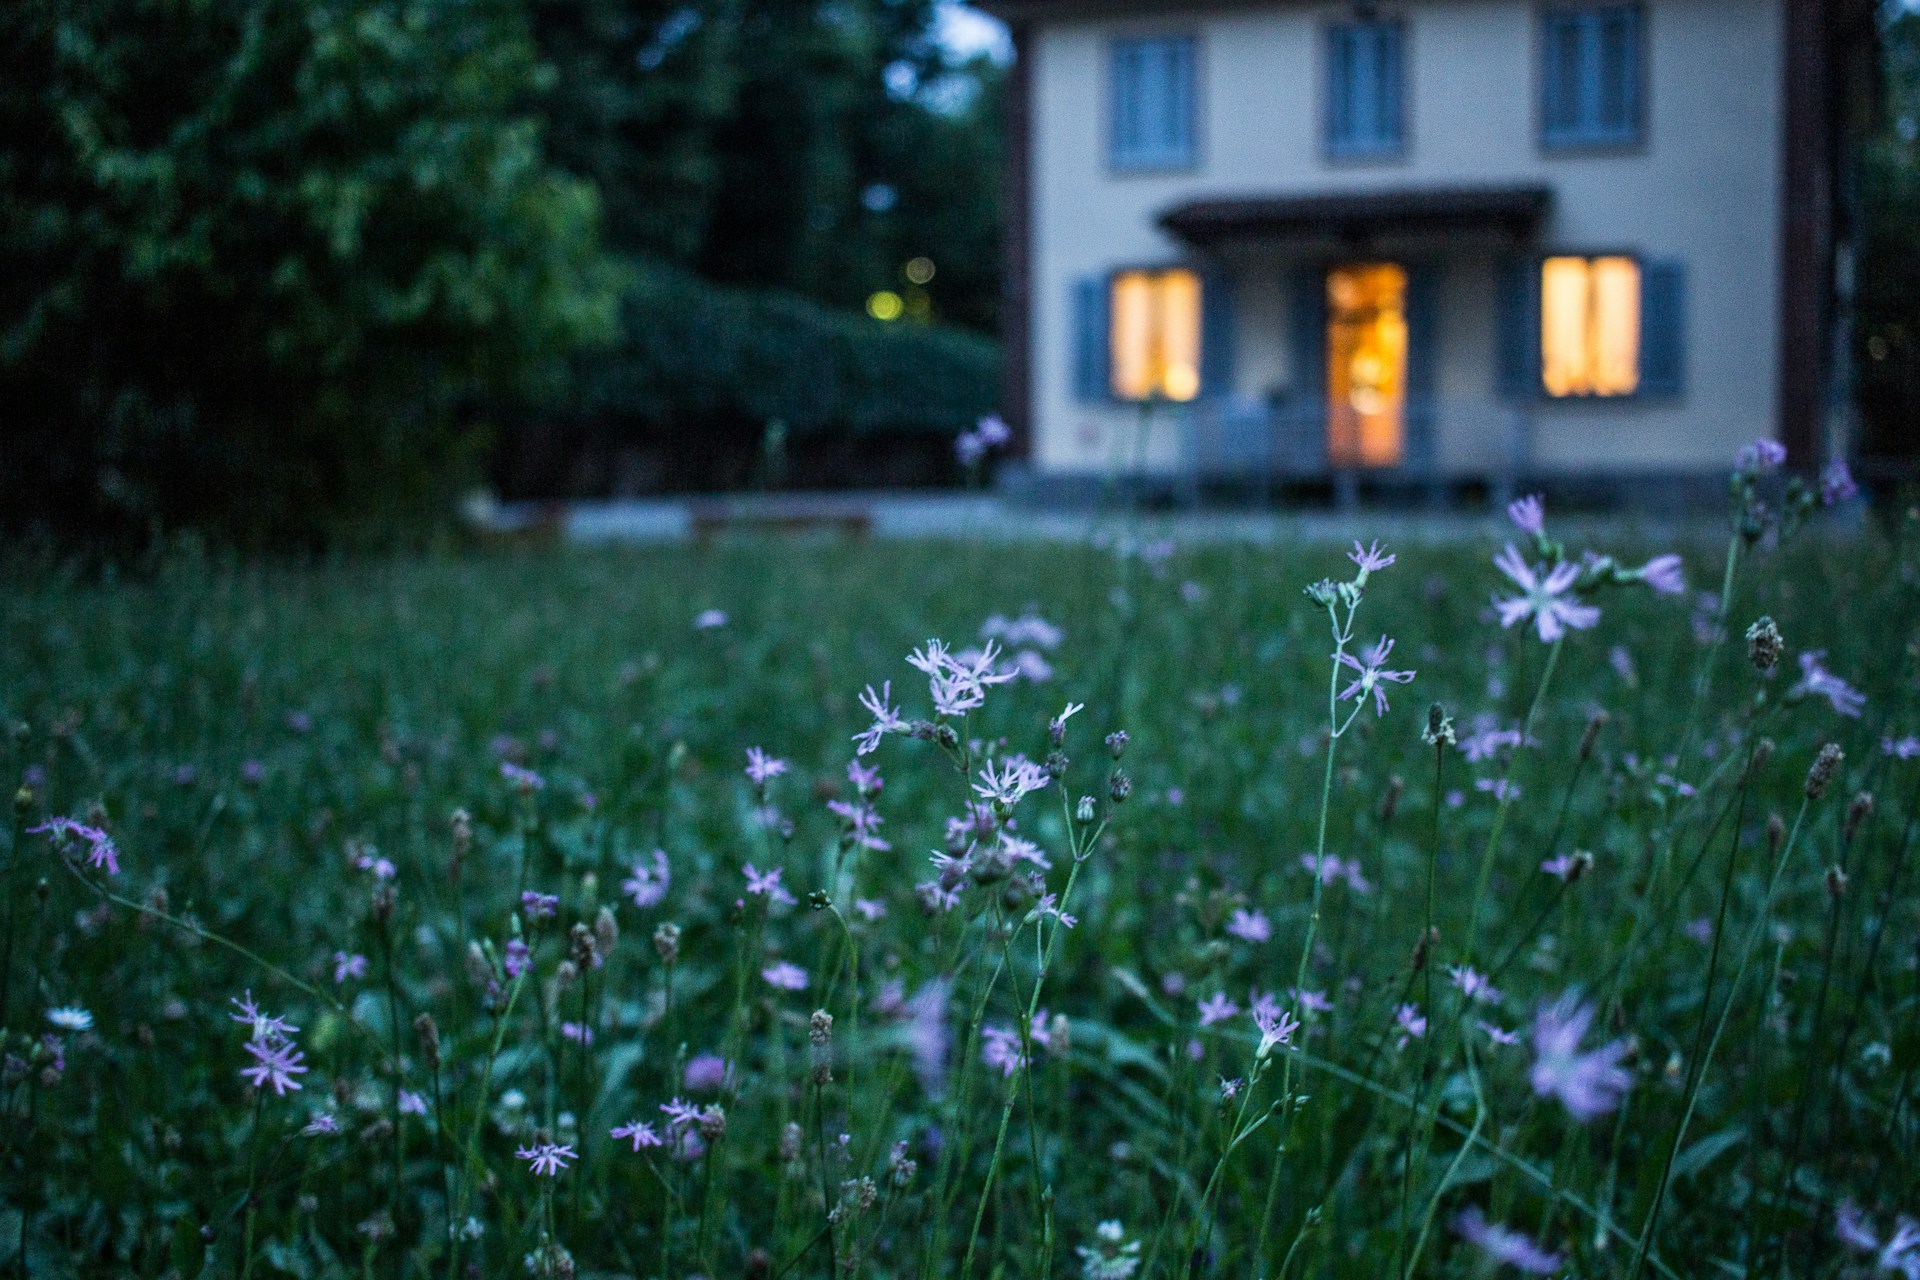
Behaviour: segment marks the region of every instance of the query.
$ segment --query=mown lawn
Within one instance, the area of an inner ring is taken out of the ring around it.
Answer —
[[[21,785],[10,835],[0,1021],[8,1030],[2,1264],[38,1275],[975,1275],[1465,1276],[1503,1265],[1562,1275],[1830,1275],[1920,1264],[1893,1239],[1897,1214],[1920,1212],[1914,1163],[1920,913],[1907,851],[1920,772],[1914,685],[1916,556],[1882,528],[1744,547],[1716,648],[1723,540],[1684,545],[1685,593],[1622,585],[1593,595],[1602,616],[1555,647],[1493,618],[1494,552],[1523,534],[1490,517],[1480,544],[1407,547],[1366,581],[1348,653],[1391,635],[1389,710],[1345,700],[1329,762],[1330,620],[1302,588],[1356,575],[1342,548],[1163,545],[1145,525],[1103,547],[759,540],[614,552],[529,551],[315,568],[230,567],[188,554],[116,580],[13,569],[0,600],[0,700]],[[849,774],[869,683],[911,720],[930,717],[928,679],[904,660],[933,636],[970,649],[996,614],[1033,658],[972,711],[858,757],[885,779],[864,801]],[[970,809],[981,767],[1045,761],[1065,705],[1064,773],[996,814]],[[1857,717],[1802,680],[1805,652],[1866,697]],[[1769,614],[1786,648],[1770,678],[1750,665],[1744,631]],[[1582,524],[1569,552],[1594,544],[1635,565],[1664,548]],[[1822,798],[1805,800],[1807,772],[1826,742],[1846,753]],[[62,816],[112,838],[117,875],[81,829],[32,831]],[[758,786],[742,773],[753,746],[791,766]],[[1436,701],[1456,726],[1457,746],[1422,741]],[[292,1032],[228,1016],[245,992]],[[1284,1014],[1259,1059],[1256,993]]]

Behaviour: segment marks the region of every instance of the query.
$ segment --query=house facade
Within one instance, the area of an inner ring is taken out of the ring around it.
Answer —
[[[1648,479],[1711,475],[1748,439],[1773,435],[1805,467],[1844,447],[1845,192],[1839,162],[1845,62],[1873,28],[1867,0],[1212,0],[997,0],[1015,36],[1008,247],[1007,410],[1035,474],[1054,478],[1139,471],[1200,476],[1402,481]]]

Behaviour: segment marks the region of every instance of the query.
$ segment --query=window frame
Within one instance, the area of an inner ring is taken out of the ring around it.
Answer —
[[[1348,165],[1405,161],[1410,153],[1411,116],[1409,93],[1411,82],[1409,24],[1402,15],[1368,17],[1346,16],[1325,23],[1321,29],[1319,62],[1321,111],[1320,149],[1323,160],[1331,164]],[[1336,137],[1337,75],[1336,49],[1343,33],[1367,28],[1391,29],[1396,46],[1398,81],[1392,142],[1379,145],[1341,141]]]
[[[1117,177],[1146,176],[1186,173],[1199,169],[1202,163],[1205,90],[1203,43],[1199,31],[1191,28],[1118,32],[1108,37],[1104,46],[1104,118],[1106,167],[1109,175]],[[1126,46],[1153,45],[1185,45],[1191,90],[1187,104],[1186,145],[1182,153],[1122,153],[1119,134],[1120,68],[1121,52]]]
[[[1105,396],[1109,403],[1122,406],[1149,404],[1178,407],[1191,406],[1208,397],[1210,390],[1206,383],[1206,323],[1208,289],[1208,273],[1201,264],[1188,258],[1147,262],[1125,262],[1107,269],[1100,278],[1103,282],[1108,329],[1106,345]],[[1113,341],[1114,293],[1118,280],[1125,275],[1161,276],[1176,272],[1189,273],[1195,281],[1199,306],[1195,330],[1196,346],[1194,368],[1197,389],[1193,398],[1177,400],[1158,392],[1139,398],[1122,395],[1116,386],[1118,351]]]
[[[1532,355],[1531,398],[1539,404],[1556,406],[1579,405],[1616,406],[1657,401],[1668,398],[1646,390],[1646,292],[1647,256],[1638,250],[1614,248],[1562,248],[1539,251],[1530,260],[1529,322],[1532,330]],[[1544,266],[1550,259],[1574,257],[1590,264],[1607,257],[1632,261],[1639,287],[1637,336],[1634,355],[1636,380],[1633,391],[1616,394],[1583,392],[1555,395],[1545,384],[1544,299]]]
[[[1533,97],[1536,142],[1541,154],[1551,157],[1638,153],[1649,145],[1651,80],[1651,25],[1645,0],[1543,0],[1536,6],[1534,46],[1535,89]],[[1551,34],[1554,21],[1572,15],[1605,13],[1613,9],[1632,14],[1632,119],[1628,128],[1619,132],[1577,132],[1556,130],[1547,112],[1551,72]]]

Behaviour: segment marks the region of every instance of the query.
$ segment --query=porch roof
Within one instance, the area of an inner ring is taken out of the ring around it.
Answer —
[[[1531,234],[1553,205],[1553,189],[1543,185],[1521,185],[1387,190],[1299,195],[1255,195],[1205,199],[1182,203],[1162,212],[1158,221],[1165,230],[1187,242],[1203,246],[1230,239],[1281,238],[1308,235],[1356,239],[1383,232],[1453,232],[1465,230],[1493,230],[1520,237]]]

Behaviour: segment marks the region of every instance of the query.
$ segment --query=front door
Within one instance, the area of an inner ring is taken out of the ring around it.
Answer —
[[[1327,274],[1327,390],[1328,458],[1334,467],[1384,467],[1399,465],[1404,459],[1408,364],[1407,269],[1396,263],[1360,263],[1333,268]]]

